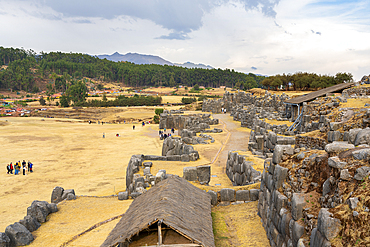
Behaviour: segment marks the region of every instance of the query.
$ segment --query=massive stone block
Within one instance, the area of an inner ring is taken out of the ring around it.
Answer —
[[[9,237],[10,241],[10,246],[22,246],[30,244],[34,239],[30,231],[24,226],[18,222],[15,223],[6,227],[5,234]]]
[[[303,216],[303,208],[306,204],[305,200],[304,199],[304,195],[300,193],[293,193],[292,202],[292,216],[295,221],[300,220]]]
[[[220,194],[222,203],[223,202],[231,202],[235,201],[235,191],[234,189],[226,188],[225,189],[221,189]]]

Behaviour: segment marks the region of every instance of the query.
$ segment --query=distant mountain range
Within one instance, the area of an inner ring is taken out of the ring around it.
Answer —
[[[97,55],[95,56],[101,59],[105,59],[117,62],[121,61],[125,61],[130,62],[137,64],[155,64],[162,65],[179,66],[189,68],[190,68],[214,69],[211,66],[202,64],[195,64],[191,62],[187,62],[182,64],[180,63],[173,63],[162,58],[158,56],[151,55],[147,55],[135,53],[128,53],[124,55],[117,52],[116,52],[111,55]]]

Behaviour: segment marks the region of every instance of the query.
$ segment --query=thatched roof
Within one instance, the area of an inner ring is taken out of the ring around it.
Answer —
[[[172,176],[162,181],[145,193],[135,199],[127,211],[111,232],[101,247],[113,247],[130,239],[136,234],[147,228],[162,219],[163,223],[185,237],[204,247],[211,247],[215,246],[212,226],[211,209],[211,197],[206,193],[188,182],[182,178]]]
[[[293,104],[298,104],[316,99],[318,97],[320,97],[325,95],[328,93],[333,93],[353,86],[355,84],[353,83],[341,83],[343,84],[339,84],[329,87],[313,92],[297,97],[288,100],[284,102],[286,103]]]

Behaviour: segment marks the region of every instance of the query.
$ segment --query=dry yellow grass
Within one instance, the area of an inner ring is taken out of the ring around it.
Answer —
[[[153,132],[158,133],[157,125],[142,127],[138,125],[134,132],[131,125],[117,124],[109,124],[103,125],[82,123],[78,121],[68,122],[64,119],[51,119],[29,118],[7,118],[9,125],[1,126],[0,141],[3,145],[1,150],[0,163],[3,167],[3,171],[0,175],[0,195],[1,199],[0,210],[1,219],[0,224],[0,231],[4,231],[6,226],[20,220],[25,216],[27,207],[35,200],[41,200],[50,201],[51,192],[55,186],[61,186],[67,189],[75,189],[77,195],[111,195],[118,191],[125,191],[125,177],[126,167],[130,158],[134,154],[161,154],[161,144],[156,135],[148,139]],[[9,162],[15,162],[23,159],[32,161],[34,165],[34,173],[26,175],[7,175],[5,167]],[[117,132],[122,137],[114,137]],[[107,138],[102,138],[104,132]]]
[[[4,154],[0,158],[0,162],[4,167],[7,163],[25,159],[33,161],[35,172],[26,176],[0,173],[0,196],[2,200],[0,207],[0,216],[5,220],[0,221],[0,231],[4,231],[6,226],[24,218],[26,210],[33,200],[41,200],[50,201],[52,189],[56,186],[61,186],[67,189],[74,188],[77,195],[104,196],[114,194],[125,190],[125,172],[130,157],[134,154],[153,154],[160,155],[162,144],[158,137],[158,125],[136,126],[136,130],[132,131],[132,124],[111,124],[99,125],[64,119],[16,118],[7,118],[9,125],[1,125],[0,140],[4,144],[2,150]],[[74,201],[63,202],[58,206],[60,211],[49,216],[48,222],[35,232],[36,239],[32,246],[57,246],[89,228],[95,224],[125,212],[131,201],[120,202],[115,198],[91,198],[81,197]],[[239,150],[246,149],[250,130],[241,127],[239,122],[232,121],[232,117],[219,113],[220,125],[211,127],[224,128],[225,132],[217,134],[211,134],[215,140],[213,144],[193,146],[200,152],[200,159],[195,162],[184,163],[178,162],[153,162],[152,175],[160,169],[166,169],[169,174],[183,175],[183,167],[211,164],[211,174],[217,176],[211,178],[210,186],[201,185],[197,183],[192,183],[201,189],[218,191],[222,188],[232,187],[231,181],[226,177],[225,170],[227,154],[230,149]],[[104,240],[118,220],[103,225],[72,242],[67,246],[99,246]],[[123,116],[146,116],[153,115],[154,109],[132,108],[119,114]],[[255,168],[260,171],[263,166],[263,162],[244,150],[243,154],[247,154],[249,159],[256,163]],[[259,184],[233,188],[237,189],[250,189],[259,187]],[[114,137],[117,132],[122,137]],[[224,209],[232,214],[231,209]],[[106,138],[101,138],[104,132]],[[232,231],[240,232],[236,228]],[[196,112],[187,112],[191,114]],[[50,243],[59,243],[54,245]]]
[[[58,212],[49,215],[46,223],[43,223],[41,227],[33,233],[35,240],[28,246],[42,246],[57,247],[70,240],[75,236],[83,232],[96,224],[125,213],[132,201],[133,200],[119,201],[116,197],[111,198],[80,197],[73,201],[64,201],[58,204]],[[119,218],[108,223],[101,225],[92,231],[85,234],[66,246],[99,246],[102,244],[109,233],[118,222],[121,219]]]
[[[213,207],[212,210],[213,225],[215,237],[215,243],[217,247],[230,246],[251,246],[262,247],[269,246],[269,242],[264,229],[262,226],[260,218],[257,214],[257,208],[258,202],[255,201],[238,205],[220,206]]]
[[[340,103],[340,108],[349,108],[347,107],[356,108],[370,108],[365,106],[366,103],[370,103],[370,99],[368,98],[360,98],[358,99],[347,99],[347,102],[345,103]]]

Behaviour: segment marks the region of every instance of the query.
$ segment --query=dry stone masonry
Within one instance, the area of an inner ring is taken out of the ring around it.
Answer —
[[[228,155],[228,159],[226,165],[226,173],[229,178],[232,182],[234,186],[239,186],[256,183],[261,181],[261,172],[257,171],[253,168],[253,162],[247,161],[245,157],[246,156],[239,155],[237,152],[229,151]]]

